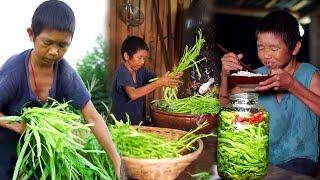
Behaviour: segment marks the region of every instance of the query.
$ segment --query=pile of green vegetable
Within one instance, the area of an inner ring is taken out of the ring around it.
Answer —
[[[259,179],[265,175],[267,170],[268,160],[268,114],[265,112],[260,112],[248,115],[244,115],[238,112],[223,110],[220,114],[220,120],[218,128],[218,145],[217,149],[218,169],[219,175],[229,179]]]
[[[128,157],[146,159],[158,159],[180,157],[186,150],[189,152],[195,151],[198,147],[197,147],[195,142],[200,139],[206,137],[213,136],[213,134],[195,134],[195,132],[208,125],[206,122],[200,125],[195,129],[189,132],[176,140],[172,139],[169,139],[158,134],[155,133],[157,132],[151,133],[144,132],[138,128],[140,127],[139,125],[137,129],[132,129],[129,122],[125,123],[121,121],[116,120],[114,116],[111,115],[115,122],[115,125],[110,125],[109,129],[112,136],[113,141],[116,145],[117,148],[122,155]]]
[[[207,94],[203,95],[196,95],[184,98],[178,99],[166,100],[168,101],[161,100],[157,100],[153,102],[155,106],[159,109],[163,111],[170,112],[178,113],[193,114],[198,115],[211,114],[213,115],[218,113],[220,109],[220,104],[218,99],[214,97],[210,94]]]
[[[205,172],[201,172],[194,174],[187,173],[194,179],[197,180],[210,180],[211,178],[211,176],[209,172],[207,172],[203,171]]]
[[[87,137],[87,140],[84,146],[84,149],[86,153],[84,155],[92,164],[99,168],[99,169],[104,175],[104,177],[99,175],[98,171],[93,172],[92,176],[90,177],[95,177],[91,179],[99,179],[115,180],[117,179],[114,167],[112,162],[108,155],[102,148],[93,134],[92,134]]]
[[[1,117],[1,120],[6,120],[10,122],[21,121],[26,122],[27,127],[25,131],[22,135],[17,148],[18,152],[18,158],[14,171],[13,180],[18,179],[28,179],[32,177],[38,179],[50,179],[54,180],[59,179],[93,179],[97,178],[110,179],[116,179],[111,177],[108,172],[104,170],[106,167],[97,166],[88,160],[84,154],[100,152],[94,149],[88,150],[90,149],[85,150],[83,145],[87,142],[76,134],[85,133],[89,134],[91,124],[83,124],[79,115],[73,112],[68,103],[61,104],[54,102],[50,105],[46,105],[42,107],[24,108],[21,116],[13,116]]]
[[[204,46],[205,40],[202,35],[202,33],[200,29],[198,31],[198,37],[196,37],[196,41],[194,46],[190,49],[189,49],[187,45],[185,48],[184,53],[178,65],[171,73],[171,75],[175,76],[176,75],[179,73],[183,73],[182,72],[190,67],[195,66],[196,69],[198,74],[199,74],[199,77],[201,77],[201,75],[197,65],[197,63],[201,61],[203,59],[197,60],[197,58],[199,55],[202,47]],[[177,96],[177,91],[178,91],[177,87],[166,87],[164,90],[164,97],[165,101],[169,101],[174,99],[178,99]]]
[[[177,94],[177,87],[167,87],[163,89],[164,94],[164,98],[161,100],[157,100],[153,102],[155,107],[163,111],[177,113],[194,114],[198,115],[209,114],[214,114],[218,113],[220,109],[220,105],[218,99],[211,94],[203,95],[197,95],[191,96],[186,98],[178,99]],[[203,38],[201,30],[199,28],[195,44],[192,48],[188,48],[188,46],[186,46],[184,53],[178,65],[171,74],[175,75],[182,72],[190,67],[194,66],[200,78],[201,76],[200,72],[197,65],[197,63],[204,59],[197,60],[201,50],[205,43],[205,39]]]

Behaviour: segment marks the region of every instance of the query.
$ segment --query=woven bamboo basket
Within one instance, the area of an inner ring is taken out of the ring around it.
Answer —
[[[198,140],[198,149],[191,153],[187,153],[181,157],[164,159],[139,159],[135,158],[123,157],[123,158],[128,170],[128,176],[135,179],[146,180],[172,180],[176,178],[191,162],[198,158],[201,153],[203,149],[203,144],[202,140]],[[144,132],[156,133],[162,136],[172,139],[177,139],[187,133],[186,131],[178,130],[174,129],[154,127],[140,126],[140,129]],[[134,125],[133,128],[137,128]]]

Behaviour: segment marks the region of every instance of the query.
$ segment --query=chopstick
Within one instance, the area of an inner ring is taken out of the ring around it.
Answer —
[[[247,70],[250,72],[255,73],[257,73],[247,65],[242,62],[242,61],[238,59],[238,60],[241,65],[242,66]],[[216,44],[224,53],[228,53],[231,51],[229,51],[222,46],[221,44],[217,43]]]

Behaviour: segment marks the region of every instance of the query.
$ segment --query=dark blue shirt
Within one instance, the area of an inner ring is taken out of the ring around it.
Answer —
[[[145,116],[145,106],[146,96],[144,96],[132,101],[129,97],[124,88],[126,86],[130,86],[135,88],[139,88],[145,86],[149,81],[149,80],[154,78],[158,75],[144,67],[140,68],[137,72],[137,79],[136,84],[133,80],[130,73],[126,67],[122,63],[117,69],[113,77],[112,86],[112,106],[111,111],[115,116],[119,120],[127,121],[126,112],[130,118],[131,124],[136,125],[141,122],[145,122],[146,117]]]
[[[21,111],[24,106],[29,106],[30,102],[36,102],[37,98],[31,88],[29,77],[28,65],[31,49],[30,49],[9,58],[3,65],[0,70],[0,112],[1,112],[8,116],[13,115],[20,115]],[[54,64],[54,76],[51,88],[49,91],[49,97],[61,102],[72,100],[71,105],[78,109],[82,109],[89,100],[92,97],[85,87],[83,82],[75,70],[63,59]],[[16,158],[16,146],[20,135],[7,129],[0,127],[0,179],[9,179],[15,164]]]

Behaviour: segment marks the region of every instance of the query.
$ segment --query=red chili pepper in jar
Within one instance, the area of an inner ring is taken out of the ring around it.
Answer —
[[[247,116],[242,116],[236,115],[234,120],[233,123],[237,123],[237,122],[241,123],[248,122],[254,124],[256,124],[266,119],[267,116],[266,113],[262,112],[257,112],[259,113],[256,113],[249,117]]]
[[[249,122],[253,124],[256,124],[266,119],[267,116],[266,113],[262,112],[260,112],[253,114],[253,115]]]
[[[235,114],[235,118],[233,122],[234,123],[239,123],[250,122],[251,116],[245,116],[241,115],[241,116],[237,114],[236,116]]]

